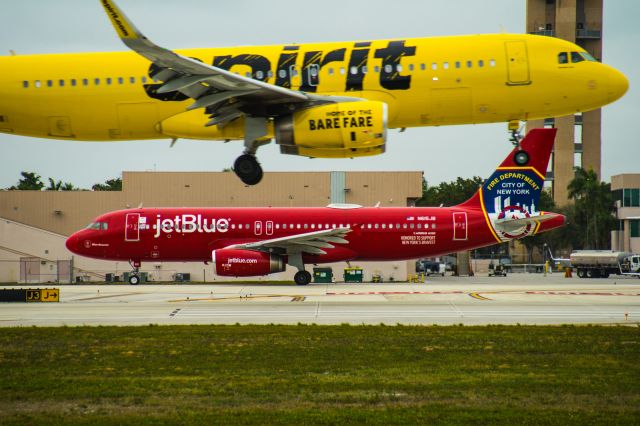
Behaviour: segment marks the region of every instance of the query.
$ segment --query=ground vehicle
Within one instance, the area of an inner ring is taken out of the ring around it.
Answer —
[[[607,278],[610,274],[625,275],[636,275],[640,277],[640,255],[624,252],[593,250],[584,250],[571,253],[570,258],[572,267],[577,270],[577,275],[581,278],[599,278],[597,277]]]
[[[427,276],[432,275],[438,275],[445,276],[446,267],[445,263],[440,262],[426,259],[423,259],[416,261],[416,273],[425,273]]]

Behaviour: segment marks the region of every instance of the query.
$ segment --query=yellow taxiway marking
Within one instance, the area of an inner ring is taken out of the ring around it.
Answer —
[[[474,293],[469,293],[469,297],[470,296],[476,299],[481,300],[492,300],[492,299],[485,297],[479,294],[480,293],[472,292]]]
[[[127,296],[141,295],[146,294],[148,293],[139,292],[136,292],[132,293],[128,293],[118,294],[99,296],[90,297],[88,298],[74,299],[71,301],[85,301],[102,299]]]

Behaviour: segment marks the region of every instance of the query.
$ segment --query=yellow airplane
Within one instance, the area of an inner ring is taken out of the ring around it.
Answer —
[[[566,115],[598,108],[619,99],[628,89],[628,81],[622,73],[597,61],[578,45],[552,37],[517,34],[479,35],[272,46],[182,50],[174,52],[156,45],[144,36],[111,0],[100,0],[121,40],[135,52],[23,55],[0,57],[0,132],[36,137],[92,141],[112,141],[168,138],[174,139],[244,140],[245,152],[235,161],[234,170],[244,183],[254,185],[262,179],[262,169],[256,158],[257,147],[274,139],[284,154],[329,158],[346,158],[382,154],[385,149],[387,129],[427,126],[519,121]]]

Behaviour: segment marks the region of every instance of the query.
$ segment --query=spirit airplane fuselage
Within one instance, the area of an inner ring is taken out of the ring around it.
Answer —
[[[388,128],[397,128],[527,120],[566,115],[598,108],[620,98],[628,88],[627,79],[618,71],[594,60],[579,46],[556,38],[521,34],[498,34],[276,46],[180,50],[179,54],[260,82],[305,93],[340,98],[356,98],[382,102],[388,106]],[[179,91],[158,93],[161,82],[154,81],[159,68],[134,52],[0,56],[0,132],[37,137],[97,141],[173,138],[218,139],[244,139],[243,116],[223,126],[206,126],[210,112],[203,109],[186,110],[194,101]],[[260,115],[248,101],[244,112]],[[275,137],[270,123],[268,137]],[[332,125],[323,120],[321,126]]]

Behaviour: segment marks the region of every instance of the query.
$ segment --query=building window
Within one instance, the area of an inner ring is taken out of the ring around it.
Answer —
[[[623,207],[640,207],[640,189],[623,189]]]
[[[635,238],[640,237],[640,220],[636,219],[632,220],[629,220],[630,226],[630,237]]]

